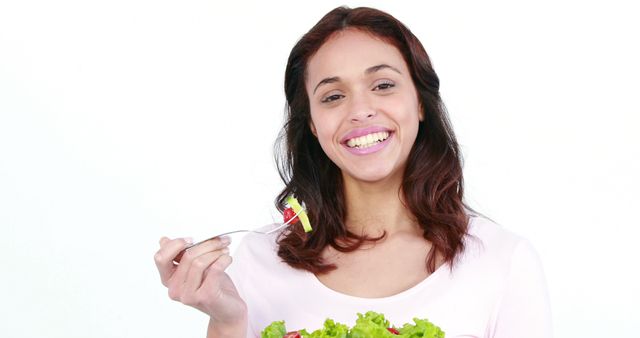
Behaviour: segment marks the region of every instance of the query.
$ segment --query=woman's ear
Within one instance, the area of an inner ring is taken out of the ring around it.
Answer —
[[[424,109],[422,103],[420,103],[418,109],[419,107],[419,121],[422,122],[424,121],[425,115]]]
[[[312,120],[310,120],[309,125],[311,131],[316,138],[317,138],[317,132],[314,124]]]

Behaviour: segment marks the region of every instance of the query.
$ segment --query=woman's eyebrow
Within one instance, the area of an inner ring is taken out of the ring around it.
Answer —
[[[322,80],[318,83],[314,89],[313,94],[315,94],[315,93],[318,88],[319,87],[324,84],[334,83],[340,81],[340,78],[338,77],[329,77],[331,78],[326,78]]]
[[[385,64],[380,64],[368,68],[365,70],[365,74],[369,74],[374,73],[381,70],[386,69],[390,69],[400,74],[402,74],[398,69],[392,66]]]
[[[364,73],[368,75],[384,69],[390,69],[400,74],[402,74],[398,69],[392,66],[385,64],[380,64],[367,68]],[[340,81],[340,77],[330,77],[322,80],[318,83],[314,89],[313,94],[314,94],[321,85],[338,82]]]

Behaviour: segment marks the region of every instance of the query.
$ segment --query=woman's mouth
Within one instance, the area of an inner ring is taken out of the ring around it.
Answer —
[[[387,145],[393,137],[394,133],[390,131],[380,131],[352,138],[343,143],[346,149],[351,153],[355,155],[366,155],[374,153],[379,151],[386,147]]]
[[[377,132],[362,136],[349,139],[345,144],[350,148],[356,148],[361,149],[368,148],[374,145],[382,142],[389,138],[390,133],[386,131],[381,132]]]

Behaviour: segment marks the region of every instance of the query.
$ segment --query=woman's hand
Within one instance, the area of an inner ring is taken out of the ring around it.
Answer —
[[[229,238],[217,238],[187,249],[177,266],[173,261],[180,251],[190,244],[183,239],[169,239],[164,237],[160,239],[160,248],[154,257],[162,282],[168,289],[169,297],[174,300],[193,307],[209,315],[213,325],[230,326],[237,326],[247,319],[246,305],[239,295],[232,281],[224,271],[233,262],[229,254],[228,246],[230,242]]]

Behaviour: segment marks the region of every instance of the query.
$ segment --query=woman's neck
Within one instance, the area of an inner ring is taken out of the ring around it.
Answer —
[[[373,183],[350,180],[345,180],[344,188],[346,208],[346,224],[348,229],[352,232],[358,235],[365,234],[371,236],[380,236],[385,230],[389,236],[400,232],[414,232],[418,230],[418,226],[414,218],[409,211],[402,203],[403,198],[400,185],[401,179]]]

